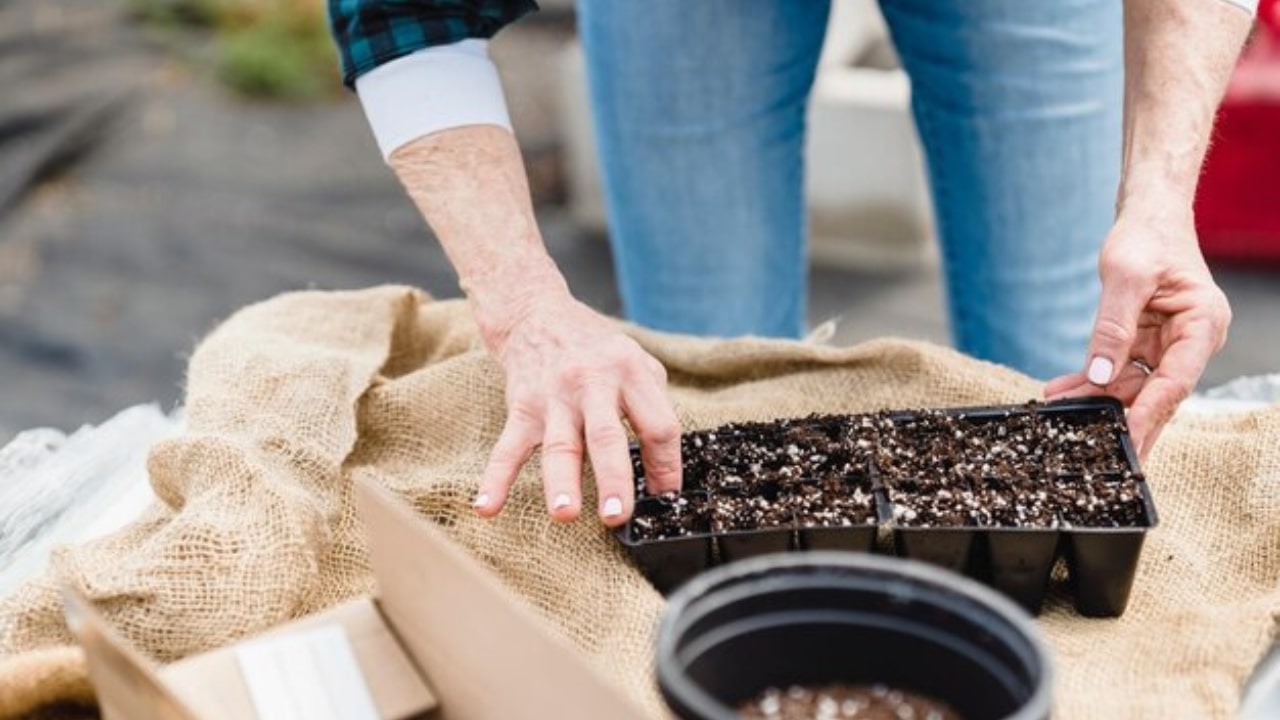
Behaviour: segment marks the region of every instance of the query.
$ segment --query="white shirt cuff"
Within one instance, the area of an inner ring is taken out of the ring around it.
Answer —
[[[395,150],[416,139],[445,129],[470,125],[496,125],[510,129],[510,122],[497,70],[488,56],[488,40],[467,39],[452,44],[427,48],[383,64],[355,79],[355,88],[384,159],[388,159]]]

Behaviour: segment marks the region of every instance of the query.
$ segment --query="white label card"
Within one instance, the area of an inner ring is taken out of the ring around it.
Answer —
[[[329,625],[312,630],[250,641],[236,647],[235,654],[258,717],[262,720],[380,720],[371,695],[344,630],[339,625]]]

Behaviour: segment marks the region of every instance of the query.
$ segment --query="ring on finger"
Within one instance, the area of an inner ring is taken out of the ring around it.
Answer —
[[[1142,371],[1145,376],[1150,376],[1154,371],[1154,369],[1148,362],[1141,358],[1135,358],[1131,360],[1131,365],[1132,365]]]

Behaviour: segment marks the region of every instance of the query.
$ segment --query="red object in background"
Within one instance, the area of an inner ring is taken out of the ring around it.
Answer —
[[[1280,0],[1262,0],[1254,38],[1244,53],[1231,81],[1219,111],[1214,136],[1200,181],[1195,205],[1197,226],[1202,250],[1208,259],[1280,262]]]

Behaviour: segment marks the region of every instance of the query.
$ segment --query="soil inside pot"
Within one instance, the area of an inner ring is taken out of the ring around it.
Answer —
[[[793,521],[792,511],[788,505],[778,499],[776,488],[753,494],[713,494],[708,502],[711,516],[711,527],[713,532],[722,533],[735,531],[792,527]]]
[[[1141,526],[1146,522],[1145,509],[1142,501],[1141,490],[1136,479],[1130,476],[1111,476],[1095,477],[1088,476],[1075,478],[1061,478],[1055,481],[1055,490],[1059,498],[1061,521],[1063,526],[1094,527],[1130,527]]]
[[[740,718],[750,720],[962,720],[961,716],[945,704],[924,696],[895,689],[882,685],[829,685],[820,687],[792,686],[786,689],[770,688],[738,708]]]
[[[876,523],[875,497],[868,480],[862,476],[855,476],[847,479],[833,478],[811,482],[797,483],[787,488],[781,496],[781,501],[792,510],[796,526],[800,528],[829,527],[848,527]]]
[[[710,529],[706,496],[697,493],[681,494],[669,493],[656,497],[648,498],[638,503],[631,525],[632,537],[639,541],[661,540],[707,533]]]

